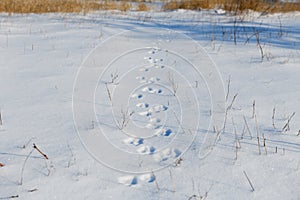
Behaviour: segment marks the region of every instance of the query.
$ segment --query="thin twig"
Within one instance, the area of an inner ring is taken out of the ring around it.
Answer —
[[[283,128],[282,127],[282,132],[286,132],[290,130],[290,126],[289,125],[292,118],[294,117],[295,113],[294,111],[290,117],[289,117],[287,122]]]
[[[120,130],[123,130],[128,124],[130,120],[130,118],[134,113],[134,112],[133,110],[130,114],[127,108],[126,113],[122,108],[121,110],[121,117],[120,121],[117,121],[117,125]]]
[[[244,170],[243,172],[247,179],[250,186],[251,186],[252,192],[254,192],[254,188],[253,185],[250,180],[248,176]]]
[[[257,137],[259,137],[259,129],[256,115],[254,116],[255,120],[256,128]]]
[[[259,136],[258,138],[257,136],[258,148],[259,155],[261,155],[260,142]]]
[[[256,38],[257,42],[257,46],[259,47],[261,55],[261,62],[263,62],[265,56],[260,40],[260,35],[258,34],[260,34],[257,30],[254,34]]]
[[[227,87],[226,101],[227,102],[230,91],[230,88],[231,76],[229,75]]]
[[[225,112],[225,117],[223,126],[222,130],[223,134],[225,131],[227,120],[228,113],[230,109],[232,109],[233,104],[238,94],[239,93],[235,94],[231,102],[231,103],[227,108]]]
[[[34,137],[30,138],[27,142],[27,143],[22,146],[18,147],[24,149],[30,144],[28,143],[32,143],[30,142],[35,138]]]
[[[238,141],[238,147],[241,147],[238,137],[237,132],[236,126],[234,121],[232,117],[232,122],[234,129],[235,139],[237,143]]]
[[[158,191],[160,191],[160,189],[155,175],[153,171],[152,170],[152,175],[153,175],[156,186]]]
[[[251,139],[252,139],[252,135],[250,130],[245,116],[243,116],[245,124]]]
[[[27,161],[32,153],[33,153],[34,149],[33,148],[27,156],[26,159],[25,159],[21,170],[21,174],[20,183],[18,184],[22,185],[23,183],[23,175],[26,163],[27,163]]]
[[[38,191],[38,189],[37,188],[33,188],[35,189],[31,189],[27,191],[31,193],[32,192]]]
[[[262,134],[263,138],[263,144],[265,151],[266,156],[267,154],[267,150],[266,143],[266,139],[264,135],[264,133]]]
[[[245,132],[246,130],[246,126],[244,124],[242,133],[241,138],[242,140],[244,137]]]
[[[220,135],[222,130],[219,130],[216,126],[216,130],[217,136],[216,136],[213,144],[214,144],[216,144],[218,139],[220,140]],[[212,144],[212,149],[213,147],[213,146]]]
[[[3,124],[2,119],[2,115],[0,110],[0,126],[4,125]]]
[[[44,158],[48,160],[48,159],[47,155],[42,152],[35,144],[33,144],[33,148],[39,152]]]
[[[10,199],[17,198],[20,196],[18,195],[12,195],[10,196],[4,197],[0,197],[0,199],[4,199],[2,200],[6,199]]]
[[[236,146],[235,151],[236,149],[236,155],[235,160],[237,160],[238,156],[238,142],[236,140]]]
[[[171,86],[173,91],[173,94],[175,97],[178,89],[178,85],[175,81],[174,76],[173,74],[169,72],[168,75],[168,80]]]
[[[118,78],[119,76],[117,71],[113,72],[115,73],[111,73],[111,79],[110,83],[112,84],[116,84],[116,82],[115,82]]]
[[[110,91],[108,87],[107,83],[105,83],[106,88],[109,99],[112,104],[112,99]]]
[[[252,118],[254,118],[256,112],[255,111],[255,104],[256,104],[254,99],[252,106]]]
[[[272,121],[272,125],[274,129],[276,129],[275,124],[275,105],[273,109]]]
[[[169,173],[171,181],[173,185],[173,192],[176,192],[176,185],[174,181],[172,173],[171,168],[169,168]]]
[[[238,94],[239,93],[236,93],[233,98],[230,105],[229,105],[227,109],[229,110],[232,109],[233,104]]]
[[[225,113],[225,117],[223,126],[222,131],[224,134],[225,130],[227,121],[228,111],[230,110],[226,109]]]

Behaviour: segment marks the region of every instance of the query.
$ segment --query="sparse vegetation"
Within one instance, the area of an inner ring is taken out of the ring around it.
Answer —
[[[288,180],[293,174],[293,170],[299,170],[300,162],[297,164],[296,161],[298,160],[292,156],[299,155],[297,153],[299,149],[297,145],[299,137],[296,138],[295,134],[300,135],[299,127],[295,130],[294,124],[290,127],[290,124],[296,122],[297,115],[294,113],[286,113],[286,110],[282,113],[281,103],[276,104],[276,110],[273,108],[273,114],[271,113],[272,107],[261,110],[261,105],[264,106],[262,98],[257,98],[257,108],[255,100],[252,103],[253,97],[252,95],[258,95],[255,90],[254,93],[251,93],[255,89],[261,85],[257,85],[257,83],[262,84],[260,77],[256,77],[249,73],[253,82],[253,89],[248,87],[242,88],[232,87],[236,82],[241,82],[232,80],[230,75],[227,82],[227,93],[226,93],[225,99],[226,99],[224,107],[227,108],[225,114],[223,110],[220,111],[220,115],[223,117],[223,112],[225,120],[217,121],[218,126],[217,125],[213,126],[213,131],[216,136],[213,145],[210,146],[216,147],[214,153],[210,158],[204,159],[195,157],[196,150],[199,148],[200,149],[200,141],[196,140],[191,144],[192,154],[182,154],[181,148],[179,153],[173,149],[166,151],[168,153],[162,154],[163,156],[158,154],[158,157],[153,157],[157,165],[157,166],[163,166],[166,163],[174,160],[173,165],[170,165],[169,169],[169,177],[163,172],[157,172],[157,174],[154,174],[154,171],[148,172],[150,174],[129,176],[129,178],[125,179],[125,183],[121,183],[133,188],[136,186],[142,189],[140,194],[144,194],[143,191],[145,185],[148,187],[147,191],[149,193],[149,197],[156,195],[155,197],[165,198],[164,194],[171,196],[173,191],[173,196],[184,199],[207,199],[209,190],[205,187],[202,192],[206,193],[200,194],[199,185],[205,185],[207,187],[209,183],[217,185],[212,191],[212,196],[220,193],[223,191],[218,191],[223,182],[219,183],[219,177],[224,178],[224,182],[227,181],[227,178],[230,178],[231,172],[234,170],[240,177],[236,177],[234,176],[232,180],[232,185],[229,186],[233,190],[238,187],[242,191],[249,189],[249,192],[244,195],[249,195],[250,191],[254,192],[254,185],[256,190],[254,194],[261,195],[266,188],[268,191],[270,186],[267,184],[263,185],[263,181],[274,171],[280,172],[278,177],[281,178],[282,174],[287,174],[289,175],[287,178]],[[41,118],[40,122],[38,119],[39,115],[34,118],[29,119],[35,122],[31,124],[38,127],[34,127],[32,130],[30,129],[31,123],[24,123],[28,121],[21,119],[19,116],[14,118],[13,114],[21,112],[18,110],[15,112],[15,110],[10,111],[12,107],[9,103],[7,107],[5,107],[4,112],[2,112],[4,127],[2,130],[1,125],[2,125],[1,111],[0,111],[0,134],[4,139],[8,138],[6,144],[10,145],[12,140],[14,146],[8,146],[1,151],[4,158],[0,160],[0,168],[5,171],[9,169],[10,171],[17,170],[17,182],[22,186],[16,186],[22,189],[17,191],[20,192],[18,195],[8,196],[12,194],[6,195],[3,198],[1,193],[0,199],[18,198],[19,194],[21,198],[25,192],[31,193],[34,192],[33,196],[35,193],[43,194],[40,192],[49,190],[47,184],[40,184],[39,183],[46,183],[61,180],[63,185],[66,183],[72,186],[72,181],[79,186],[85,186],[86,180],[89,180],[91,184],[96,187],[89,188],[90,191],[98,190],[101,197],[102,187],[96,184],[105,182],[104,183],[114,184],[115,178],[116,178],[113,172],[113,176],[110,173],[97,175],[98,173],[105,173],[106,171],[96,169],[93,167],[95,163],[88,160],[81,160],[79,158],[83,158],[85,155],[77,148],[77,142],[74,147],[74,154],[69,145],[67,146],[70,152],[70,153],[66,152],[64,148],[61,148],[64,144],[63,142],[53,148],[52,150],[52,156],[50,157],[50,161],[45,153],[40,150],[34,143],[32,148],[32,141],[34,137],[31,136],[39,137],[39,140],[44,138],[48,140],[46,142],[55,142],[59,140],[55,137],[69,130],[69,126],[65,126],[62,120],[62,127],[60,127],[60,123],[57,123],[57,121],[64,118],[58,118],[54,125],[49,122],[55,117],[56,120],[57,115],[53,115],[52,119],[52,112],[49,112],[51,115]],[[105,120],[103,124],[104,126],[109,125],[106,130],[111,130],[111,127],[125,131],[113,131],[113,135],[116,132],[137,134],[136,138],[131,137],[123,139],[122,135],[122,146],[124,142],[124,146],[130,150],[137,150],[137,152],[143,156],[138,155],[136,164],[124,156],[124,160],[121,159],[120,164],[126,161],[130,162],[130,165],[125,166],[128,168],[132,166],[139,167],[141,169],[149,163],[144,161],[143,157],[150,156],[152,162],[152,157],[154,153],[160,153],[159,149],[154,145],[154,147],[148,146],[147,139],[139,138],[139,133],[137,130],[135,133],[132,128],[135,125],[135,120],[143,119],[141,121],[144,124],[144,119],[149,120],[151,126],[148,126],[146,128],[152,129],[152,127],[155,127],[155,129],[160,129],[161,124],[164,122],[162,119],[156,118],[158,115],[160,118],[162,115],[159,113],[162,110],[167,109],[169,114],[173,111],[174,117],[168,118],[174,127],[179,127],[179,131],[176,132],[172,130],[168,133],[169,130],[165,129],[160,132],[155,132],[154,138],[156,139],[168,138],[170,134],[172,138],[173,135],[180,136],[182,135],[187,138],[188,136],[200,136],[202,140],[202,132],[207,131],[208,134],[211,134],[210,127],[202,130],[195,129],[192,126],[185,126],[185,121],[181,120],[181,115],[177,116],[177,113],[172,110],[173,108],[173,101],[169,102],[170,99],[163,99],[164,102],[158,99],[157,102],[164,103],[156,108],[156,99],[147,99],[146,92],[152,92],[148,95],[154,97],[156,92],[160,94],[159,98],[166,98],[171,96],[164,92],[164,90],[158,90],[156,88],[145,87],[150,90],[142,90],[141,93],[136,93],[130,97],[134,104],[128,104],[130,106],[124,109],[117,107],[119,112],[116,112],[116,121],[112,121],[117,124],[111,124],[110,117],[109,120]],[[162,80],[162,72],[159,77],[148,76],[151,72],[148,72],[147,76],[141,76],[143,71],[139,71],[138,77],[135,78],[143,84],[143,89],[149,82],[153,80],[153,84],[159,85],[154,82],[166,83],[171,92],[171,95],[180,97],[178,93],[178,88],[180,93],[182,90],[184,92],[185,86],[180,81],[179,76],[176,76],[176,74],[168,73],[168,76],[164,77],[166,81]],[[245,29],[237,23],[243,22],[238,15],[235,16],[224,16],[236,21],[229,21],[227,30],[225,25],[224,33],[235,36],[230,38],[233,41],[234,38],[235,43],[240,44],[241,39],[244,39],[245,37],[238,37],[245,33],[247,39],[249,35],[246,34],[252,34],[252,29]],[[95,104],[97,107],[100,103],[109,108],[110,105],[107,105],[108,100],[114,107],[112,99],[114,97],[114,89],[119,83],[119,79],[124,76],[119,76],[117,71],[111,73],[104,82],[106,89],[103,84],[103,91],[104,100],[107,102],[100,102],[99,104]],[[257,44],[261,51],[262,61],[266,54],[264,52],[265,38],[268,37],[268,33],[271,32],[273,29],[269,30],[253,29],[253,36],[249,37],[249,41],[251,37],[253,38],[254,46]],[[122,0],[119,2],[112,1],[106,1],[103,4],[98,4],[102,9],[118,9],[118,10],[127,11],[131,9],[132,4]],[[98,130],[96,121],[91,121],[90,116],[84,117],[85,112],[81,113],[83,125],[79,127],[84,131],[84,134],[95,134]],[[214,120],[213,116],[215,111],[204,103],[205,109],[201,110],[201,117],[203,113],[203,117],[209,117]],[[282,165],[276,166],[277,161],[292,160],[293,162],[287,162],[287,168],[289,173],[280,173],[286,171]],[[14,29],[7,31],[7,46],[8,46],[8,35],[11,34],[12,42],[9,43],[11,48],[9,50],[12,50],[14,43],[13,39],[14,34],[18,34],[14,32]],[[135,7],[137,11],[147,11],[148,8],[145,3],[136,4]],[[9,173],[5,174],[4,184],[6,184],[8,181],[11,186],[10,180],[14,180],[15,173],[12,173],[13,177],[9,177],[10,175]],[[35,135],[40,132],[39,130],[43,131],[44,123],[41,123],[42,120],[48,120],[47,124],[50,128],[45,127],[45,135]],[[216,36],[212,37],[218,42],[218,31],[217,23],[224,23],[222,21],[217,21],[214,27],[214,34],[217,33]],[[190,191],[189,185],[187,185],[187,179],[191,177],[193,181],[193,191]],[[20,127],[16,127],[16,129],[10,128],[19,123],[24,121],[23,124],[26,124],[25,131],[24,132],[21,125]],[[101,26],[101,32],[102,32],[102,21],[97,21],[96,38],[99,34],[99,28]],[[29,173],[30,166],[34,173],[28,174],[28,177],[33,177],[32,181],[27,184],[26,174]],[[193,112],[189,112],[190,110],[193,111],[194,107],[193,106],[188,107],[189,109],[185,114],[189,115],[188,119],[193,117]],[[191,12],[196,22],[191,25],[197,24],[197,25],[200,24],[196,15],[196,12]],[[79,6],[77,11],[74,12],[88,12],[89,9],[84,7],[83,10]],[[106,117],[106,108],[101,110],[102,113],[99,114],[101,120],[102,117]],[[282,35],[282,23],[279,21],[279,29],[274,29],[274,30],[280,30],[278,32],[279,35]],[[31,45],[32,51],[41,48],[37,45],[39,41],[35,43],[35,46]],[[198,183],[198,194],[197,191],[194,191],[194,178]],[[47,176],[49,181],[43,182],[44,180],[39,177],[41,174]],[[198,91],[202,91],[201,81],[198,86],[198,81],[197,80],[195,88],[199,88]],[[15,140],[15,135],[10,133],[14,133],[21,135],[20,140]],[[39,31],[41,32],[41,36],[44,32],[49,31],[46,33],[51,36],[51,32],[47,29]],[[69,52],[70,51],[70,60],[73,54],[71,51],[72,47],[67,46]],[[134,115],[134,118],[130,118],[136,110],[131,107],[132,106],[137,109],[137,115]],[[63,0],[44,0],[44,2],[57,1],[57,2],[62,2]],[[30,3],[41,2],[42,0],[30,0]],[[187,174],[184,177],[178,175],[179,173],[184,172]],[[1,24],[4,33],[6,23]],[[148,13],[141,13],[141,16],[147,17]],[[52,164],[51,157],[56,158],[53,162],[57,168]],[[59,179],[62,174],[65,174],[65,179]],[[80,176],[88,176],[88,172],[90,173],[87,179],[84,177],[81,179]],[[263,81],[268,83],[268,79],[263,77]],[[46,135],[48,133],[57,133],[57,135]],[[119,25],[116,20],[111,22],[116,24],[113,25]],[[51,50],[56,50],[61,48],[57,46]],[[181,133],[185,133],[187,129],[191,135]],[[31,12],[35,7],[31,7],[28,9]],[[68,22],[62,22],[65,23],[65,27],[69,26]],[[54,130],[53,128],[57,125],[60,128]],[[46,165],[41,165],[40,161],[42,160]],[[24,40],[29,36],[27,34],[29,31],[27,31]],[[256,174],[255,172],[261,170],[262,173]],[[231,118],[232,124],[226,120]],[[153,17],[153,24],[155,22],[156,16]],[[231,71],[233,78],[235,74],[234,71]],[[78,6],[82,0],[77,0]],[[210,1],[204,1],[210,6]],[[239,93],[233,93],[236,88]],[[281,131],[286,134],[276,134]],[[186,187],[181,187],[181,184],[186,184]],[[105,36],[109,32],[104,30]],[[271,106],[271,99],[267,106]],[[272,114],[272,128],[270,118]],[[3,42],[3,48],[5,48],[5,41]],[[34,33],[35,30],[33,25],[32,31]],[[208,33],[210,29],[210,26],[207,27]],[[88,36],[93,36],[89,31]],[[285,156],[278,155],[282,152]],[[73,0],[65,0],[71,3]],[[38,156],[33,156],[35,153],[38,153]],[[58,192],[54,195],[62,195]],[[91,125],[88,129],[86,124]],[[75,131],[71,128],[70,133]],[[24,54],[25,54],[25,43],[24,43]],[[67,137],[70,135],[72,137],[73,135],[68,133]],[[166,18],[165,15],[162,15],[162,18]],[[170,26],[173,21],[170,19]],[[58,113],[58,116],[65,113]],[[281,141],[285,136],[286,140]],[[24,0],[24,2],[29,2],[29,0]],[[15,16],[8,17],[14,19]],[[131,23],[133,20],[131,18],[129,19]],[[179,21],[176,17],[174,21]],[[286,25],[286,21],[283,21],[284,25]],[[161,24],[159,24],[158,28],[161,28]],[[260,70],[259,66],[258,68],[253,70]],[[119,102],[114,102],[117,106]],[[8,2],[8,0],[3,0],[4,2]],[[2,1],[0,2],[0,7],[2,5]],[[124,21],[122,17],[122,26]],[[222,92],[222,101],[224,96]],[[167,120],[165,124],[169,125]],[[257,137],[255,138],[255,129]],[[11,156],[6,159],[5,156]],[[16,159],[12,159],[10,157],[15,157]],[[21,174],[21,178],[19,174],[19,169]],[[277,180],[273,178],[270,181]],[[149,14],[151,19],[152,13]],[[147,186],[148,183],[153,185]],[[187,20],[183,22],[187,24]],[[241,63],[245,61],[241,59]],[[228,69],[224,67],[224,71]],[[152,71],[156,72],[156,68]],[[188,98],[189,102],[193,102]],[[6,106],[6,102],[4,102],[4,106]],[[296,165],[297,169],[293,169]],[[272,167],[272,171],[268,171]],[[208,18],[208,23],[211,18]],[[252,26],[251,21],[249,26]],[[234,23],[234,28],[231,23]],[[195,34],[200,33],[195,31]],[[154,112],[155,109],[159,112]],[[257,120],[257,115],[260,121]],[[180,140],[183,143],[185,140]],[[232,156],[235,153],[235,158]],[[233,164],[230,161],[234,160]],[[118,190],[118,185],[113,185],[117,187]],[[114,196],[115,199],[119,196]],[[30,34],[31,34],[31,27],[30,27]],[[36,35],[40,36],[38,32]],[[251,70],[248,72],[255,72]],[[244,86],[242,83],[240,87]],[[22,99],[16,103],[21,102]],[[24,115],[26,118],[28,114]],[[13,147],[16,147],[17,149],[13,149]],[[249,167],[247,165],[254,165]],[[226,168],[225,170],[218,170]],[[32,36],[33,40],[35,35]],[[56,46],[59,42],[55,43]],[[23,47],[21,42],[20,46]],[[257,160],[258,154],[260,155]],[[93,26],[87,26],[89,28]],[[109,31],[111,27],[109,25]],[[3,38],[5,40],[5,34]],[[58,41],[59,38],[55,38]],[[228,51],[232,49],[228,48]],[[74,54],[74,57],[78,55]],[[233,54],[238,56],[239,54]],[[13,76],[15,73],[11,73]],[[247,105],[245,106],[245,100]],[[259,153],[257,154],[257,148]],[[109,157],[111,154],[107,154]],[[184,161],[182,155],[184,155]],[[76,159],[78,155],[78,161]],[[35,163],[31,163],[33,160]],[[82,187],[84,190],[86,187]],[[109,189],[109,187],[103,187]],[[78,195],[75,192],[74,195]],[[231,194],[233,197],[235,194]],[[273,155],[274,151],[276,154]],[[110,191],[108,190],[107,195]],[[89,18],[84,16],[84,18]],[[19,23],[23,25],[24,23]],[[80,29],[80,31],[85,29]],[[191,30],[188,28],[186,30]],[[229,32],[233,30],[234,32]],[[224,40],[229,40],[226,38]],[[51,49],[51,44],[49,45]],[[272,79],[271,81],[276,81]],[[6,89],[4,94],[6,94]],[[168,107],[163,105],[168,105]],[[217,114],[219,115],[219,110]],[[49,131],[51,127],[51,132]],[[90,129],[95,129],[90,131]],[[194,157],[189,157],[190,155]],[[212,158],[213,160],[208,160]],[[152,170],[152,168],[147,169]],[[56,173],[51,173],[57,171]],[[97,176],[92,176],[96,174]],[[262,174],[266,175],[260,176]],[[156,186],[157,191],[155,191]],[[121,188],[126,190],[126,188]],[[66,196],[70,194],[65,194]],[[180,18],[182,15],[179,15]],[[236,46],[237,49],[239,46]],[[222,52],[219,54],[222,55]],[[194,79],[191,79],[192,82]],[[27,98],[27,95],[24,96]],[[32,96],[33,99],[35,96]],[[185,104],[182,104],[183,107]],[[212,121],[213,124],[215,121]],[[222,136],[221,133],[224,133]],[[197,168],[194,168],[195,165]],[[85,167],[88,167],[88,170]],[[242,182],[239,179],[242,179]],[[125,193],[122,193],[123,196]],[[204,27],[205,24],[202,25]],[[11,89],[13,91],[14,88]],[[269,164],[271,162],[272,165]],[[240,173],[238,171],[241,170]]]
[[[25,168],[27,162],[34,150],[35,150],[41,154],[47,161],[48,159],[47,155],[42,152],[35,144],[33,144],[33,148],[32,149],[26,157],[26,158],[23,163],[21,171],[21,175],[19,183],[19,185],[22,185],[23,183],[23,176]]]
[[[128,124],[130,120],[130,118],[134,113],[135,112],[130,112],[129,113],[128,108],[125,112],[122,108],[121,111],[121,118],[118,122],[117,120],[117,125],[120,130],[123,130]]]
[[[175,81],[173,73],[169,72],[168,75],[168,81],[172,89],[172,92],[175,97],[178,89],[178,83],[175,82],[177,81]]]

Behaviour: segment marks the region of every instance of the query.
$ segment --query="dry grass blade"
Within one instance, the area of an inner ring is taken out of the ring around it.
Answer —
[[[3,124],[2,119],[2,115],[0,110],[0,126],[4,125]]]
[[[33,148],[39,152],[44,158],[48,160],[48,159],[47,155],[42,152],[35,144],[33,144]]]
[[[225,96],[226,102],[227,102],[230,91],[231,75],[230,77],[230,74],[227,82],[227,89],[226,98]]]
[[[252,104],[252,118],[254,118],[256,112],[255,109],[255,104],[256,106],[255,99]]]
[[[238,93],[236,93],[233,98],[230,105],[229,105],[227,109],[229,110],[232,109],[233,104],[235,100],[238,95]]]
[[[32,153],[33,153],[34,149],[32,149],[29,153],[24,161],[23,166],[22,164],[21,176],[19,184],[22,185],[23,183],[23,177],[25,166],[27,162],[27,161]]]
[[[152,170],[152,175],[154,178],[155,184],[158,191],[160,191],[160,188],[158,184],[156,176]]]
[[[291,120],[294,116],[296,114],[294,111],[291,116],[288,118],[287,122],[282,129],[282,132],[286,132],[290,130],[290,126],[289,125]]]
[[[252,192],[254,192],[254,188],[252,183],[249,178],[246,172],[244,170],[243,172],[244,174],[247,179],[250,186],[251,186]]]
[[[2,200],[7,199],[5,200],[10,199],[18,198],[20,196],[18,195],[12,195],[10,196],[4,197],[0,197],[0,199],[4,199]]]
[[[275,113],[276,109],[274,105],[272,117],[272,125],[274,129],[276,129],[275,122]]]
[[[107,83],[105,83],[107,94],[111,103],[112,103],[112,99],[110,91],[108,87]]]
[[[252,139],[252,135],[250,130],[245,116],[243,116],[246,127],[251,139]]]

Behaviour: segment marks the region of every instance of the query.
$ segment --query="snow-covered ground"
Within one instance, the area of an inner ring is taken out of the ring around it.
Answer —
[[[206,11],[199,12],[179,10],[172,12],[102,12],[83,15],[72,14],[14,15],[0,14],[0,106],[2,121],[0,128],[0,160],[5,166],[0,168],[0,200],[15,197],[21,199],[223,199],[300,199],[300,135],[298,137],[300,114],[300,13],[266,15],[255,13],[240,17],[226,15],[222,12]],[[33,147],[33,143],[48,156],[48,161]],[[288,130],[283,130],[290,119]]]

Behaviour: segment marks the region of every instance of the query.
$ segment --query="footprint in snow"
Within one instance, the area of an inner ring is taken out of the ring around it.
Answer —
[[[140,108],[148,108],[149,106],[149,104],[147,103],[138,103],[136,106]]]
[[[152,115],[151,112],[147,111],[142,111],[144,112],[139,112],[137,113],[141,116],[145,116],[150,117]]]
[[[143,92],[147,92],[153,94],[161,94],[162,92],[162,90],[160,89],[155,89],[151,87],[146,87],[142,89]]]
[[[147,72],[151,69],[148,67],[143,67],[145,68],[141,68],[140,71],[145,72]]]
[[[161,121],[161,119],[157,118],[151,118],[149,121],[152,123],[160,123]]]
[[[163,59],[161,58],[153,58],[150,56],[148,57],[144,57],[144,59],[148,61],[148,62],[152,64],[156,64],[160,62],[163,62]]]
[[[152,124],[150,123],[146,125],[146,128],[151,129],[158,129],[162,127],[162,125],[158,124]]]
[[[167,106],[163,105],[156,105],[154,106],[153,106],[147,110],[146,111],[138,112],[139,115],[144,116],[151,117],[153,113],[158,113],[162,111],[166,111],[168,108]]]
[[[160,134],[161,135],[167,137],[168,137],[174,132],[170,129],[166,129],[168,130],[162,130]]]
[[[153,117],[155,118],[151,118],[149,121],[150,123],[146,125],[147,128],[152,129],[157,129],[161,128],[162,124],[161,126],[161,119],[157,118]]]
[[[135,176],[122,176],[124,177],[119,177],[118,180],[118,182],[127,186],[133,186],[138,184],[138,178]]]
[[[128,145],[132,145],[137,146],[142,145],[144,143],[144,139],[140,138],[126,138],[128,139],[124,139],[123,142]]]
[[[160,78],[154,77],[150,77],[152,78],[148,78],[150,79],[148,80],[150,83],[154,83],[160,81]]]
[[[140,83],[144,83],[148,81],[147,80],[146,77],[142,76],[140,76],[136,77],[137,81],[138,79]]]
[[[119,177],[118,180],[119,183],[127,186],[135,186],[139,184],[140,183],[150,183],[154,182],[156,178],[155,178],[154,174],[141,174],[143,175],[135,176],[129,175],[127,176]]]
[[[163,105],[156,105],[152,107],[149,109],[149,112],[153,113],[151,112],[153,112],[157,113],[163,111],[165,111],[169,108],[167,106]]]
[[[144,174],[142,175],[141,175],[137,178],[140,178],[138,179],[144,182],[146,182],[150,183],[155,181],[155,177],[154,174]]]
[[[143,95],[141,94],[134,94],[130,97],[137,99],[142,99],[143,97]]]
[[[154,155],[154,159],[158,162],[162,162],[167,160],[170,159],[174,159],[179,157],[182,153],[181,151],[177,149],[172,149],[168,148]]]
[[[141,83],[150,83],[148,84],[153,83],[160,81],[160,78],[155,77],[147,78],[143,76],[137,76],[136,79]],[[142,69],[141,71],[143,71]]]
[[[143,146],[142,146],[137,149],[137,152],[141,154],[153,154],[155,151],[156,150],[155,147],[151,146],[145,146],[147,145]]]

